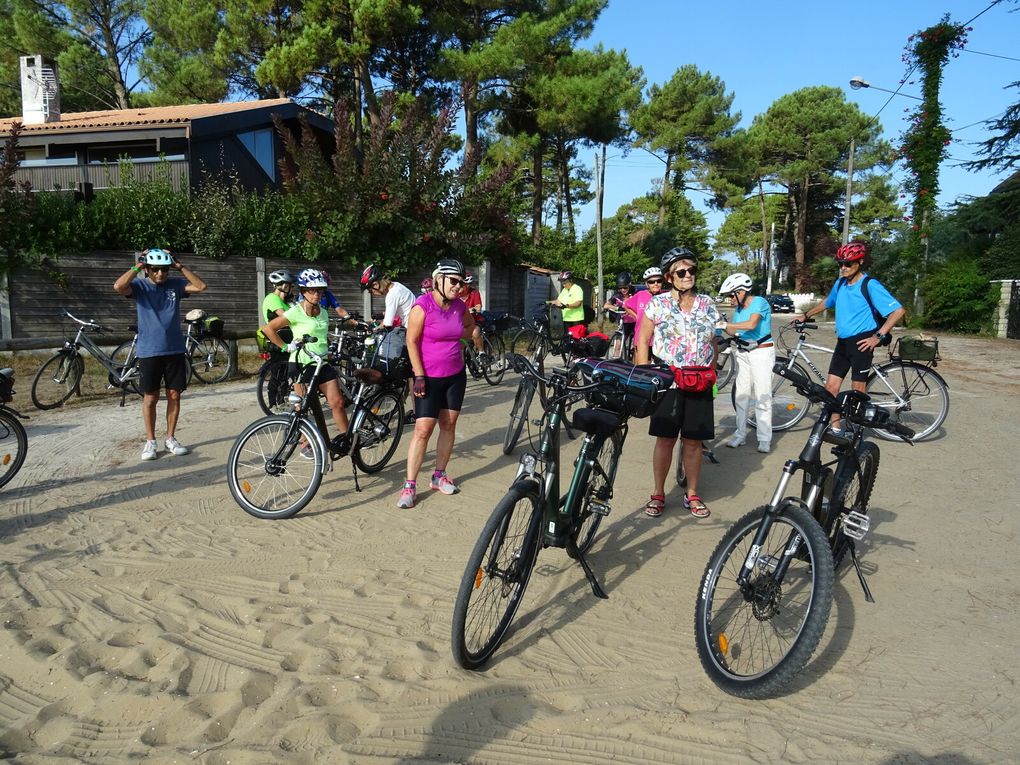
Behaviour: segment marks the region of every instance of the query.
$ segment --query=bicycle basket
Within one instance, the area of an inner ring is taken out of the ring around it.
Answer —
[[[218,317],[213,316],[205,318],[201,336],[222,339],[224,327],[224,321]]]
[[[905,336],[898,339],[891,355],[895,358],[928,363],[940,360],[938,348],[938,338]]]
[[[396,327],[376,339],[369,366],[383,373],[388,380],[405,379],[410,376],[411,368],[406,348],[406,329],[402,327]]]
[[[588,400],[592,405],[637,418],[644,418],[651,415],[664,394],[674,383],[674,376],[670,370],[649,366],[637,366],[625,362],[604,360],[595,358],[579,359],[576,364],[586,382],[609,378],[616,379],[620,384],[617,389],[601,388],[588,393]]]

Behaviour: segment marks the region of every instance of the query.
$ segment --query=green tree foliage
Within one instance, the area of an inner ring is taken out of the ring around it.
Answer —
[[[18,137],[21,129],[20,125],[15,125],[10,136],[5,142],[0,153],[0,275],[5,274],[22,259],[27,248],[27,238],[30,234],[36,211],[33,197],[28,188],[19,187],[13,177],[18,165],[17,154]]]
[[[972,259],[952,258],[932,269],[923,280],[925,300],[924,326],[962,332],[975,333],[988,330],[992,314],[998,302],[1000,289],[998,284],[991,284]]]
[[[225,60],[217,54],[217,39],[225,33],[224,23],[225,15],[221,14],[219,5],[211,0],[147,0],[143,15],[154,35],[152,43],[146,50],[140,62],[139,69],[151,87],[150,91],[140,95],[135,101],[145,101],[151,105],[169,105],[216,102],[226,98],[233,80],[238,90],[244,91],[239,75],[231,72]]]
[[[738,257],[738,268],[754,276],[765,276],[764,268],[766,261],[764,248],[771,232],[771,224],[775,224],[777,240],[782,238],[786,207],[784,196],[773,194],[760,196],[756,195],[749,197],[730,210],[715,236],[713,251],[716,255],[730,254]],[[769,230],[763,230],[762,204],[765,207],[764,220]]]

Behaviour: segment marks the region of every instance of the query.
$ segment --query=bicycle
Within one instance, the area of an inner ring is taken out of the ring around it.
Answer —
[[[608,314],[612,314],[617,326],[610,338],[607,358],[629,362],[633,360],[634,344],[634,332],[626,333],[624,325],[624,318],[626,314],[625,310],[606,309]],[[631,326],[636,333],[636,326]]]
[[[352,313],[350,319],[339,322],[330,329],[328,359],[338,372],[338,382],[346,401],[352,401],[358,380],[355,375],[356,369],[364,363],[366,353],[365,342],[372,333],[372,327]],[[281,351],[263,353],[265,361],[257,373],[256,393],[259,406],[266,415],[288,413],[292,407],[288,400],[294,381],[290,373],[289,355]]]
[[[695,642],[703,668],[718,687],[730,694],[755,700],[776,695],[804,666],[817,646],[829,616],[835,573],[849,553],[868,603],[874,601],[860,565],[855,546],[870,530],[868,504],[878,470],[880,453],[877,445],[864,439],[865,430],[886,430],[890,436],[910,443],[914,433],[862,392],[848,390],[834,397],[824,387],[779,362],[773,369],[807,398],[822,409],[798,458],[787,460],[769,504],[752,510],[731,526],[710,557],[703,576],[695,611]],[[796,472],[803,472],[799,498],[786,495]],[[828,430],[832,419],[838,412],[846,432],[840,437]],[[823,442],[833,444],[834,460],[822,463]]]
[[[139,374],[135,354],[136,339],[122,344],[111,355],[105,352],[89,337],[91,333],[113,332],[113,330],[92,320],[80,320],[64,309],[63,314],[79,325],[74,340],[64,342],[63,348],[45,361],[35,375],[30,392],[31,400],[36,408],[46,410],[59,407],[75,394],[81,395],[80,385],[84,372],[83,350],[92,355],[108,373],[108,389],[117,388],[122,391],[121,405],[123,406],[127,392],[140,393],[138,386]],[[133,325],[130,330],[137,331]]]
[[[635,382],[632,389],[610,370],[599,371],[597,359],[587,364],[591,381],[577,385],[566,371],[556,370],[545,376],[526,358],[514,353],[510,358],[511,367],[521,375],[549,388],[551,395],[545,409],[539,450],[522,456],[515,479],[490,516],[469,557],[456,598],[451,632],[453,658],[462,668],[477,669],[486,663],[502,642],[522,600],[541,548],[564,547],[569,557],[579,562],[595,597],[608,598],[586,559],[603,518],[609,515],[615,477],[626,436],[629,416],[646,416],[662,392],[640,390]],[[578,394],[587,396],[594,407],[579,408],[574,414],[575,428],[585,432],[565,497],[560,495],[560,437],[567,398]],[[621,364],[643,380],[663,374]]]
[[[942,425],[948,414],[949,405],[948,384],[934,369],[935,359],[925,364],[891,357],[888,361],[873,364],[865,389],[875,405],[887,410],[893,420],[909,426],[916,434],[912,441],[926,440]],[[808,349],[832,354],[833,349],[807,342],[807,333],[818,328],[816,323],[796,322],[780,330],[779,339],[789,356],[777,356],[776,362],[804,377],[811,377],[801,362],[805,364],[821,384],[826,378],[803,350]],[[803,395],[782,376],[776,376],[772,391],[773,431],[782,431],[791,428],[800,422],[807,414],[812,402]],[[783,334],[790,330],[798,334],[798,342],[791,348]],[[886,431],[878,430],[875,435],[885,440],[898,440]],[[748,423],[754,428],[753,405],[749,407]],[[735,405],[735,388],[731,397]]]
[[[189,381],[192,373],[201,383],[210,384],[221,382],[231,376],[234,370],[234,361],[231,357],[227,344],[216,332],[207,330],[205,324],[208,315],[200,308],[188,312],[185,318],[187,329],[185,335],[185,342],[189,365]]]
[[[406,382],[403,376],[387,376],[373,368],[359,368],[348,434],[330,439],[318,392],[318,379],[329,355],[316,353],[305,346],[318,340],[306,335],[298,344],[300,353],[307,355],[314,364],[314,371],[302,394],[288,393],[292,412],[264,417],[248,425],[237,438],[229,453],[227,467],[228,486],[236,502],[249,514],[262,519],[281,519],[293,516],[308,504],[314,496],[325,473],[332,468],[332,462],[350,454],[356,491],[361,491],[357,470],[371,475],[383,469],[396,451],[403,429]],[[300,454],[306,446],[312,449],[311,459]]]
[[[28,444],[26,430],[18,419],[29,419],[8,405],[14,394],[14,371],[9,368],[2,368],[0,372],[0,487],[6,485],[17,473],[23,465],[27,455]]]
[[[484,378],[488,384],[494,386],[499,384],[503,379],[506,369],[506,349],[498,325],[506,318],[490,312],[483,312],[485,320],[477,324],[482,334],[483,350],[479,353],[470,341],[463,341],[464,349],[465,366],[474,379]]]

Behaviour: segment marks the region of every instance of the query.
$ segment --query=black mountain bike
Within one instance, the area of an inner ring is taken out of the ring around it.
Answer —
[[[830,612],[836,569],[849,553],[868,602],[873,602],[854,547],[870,530],[868,505],[879,466],[879,446],[864,439],[864,429],[883,429],[909,443],[914,432],[891,418],[889,412],[858,391],[844,391],[837,396],[779,361],[773,370],[791,383],[805,397],[822,408],[799,458],[788,460],[769,504],[747,513],[729,529],[712,554],[702,578],[695,614],[695,640],[701,663],[712,680],[726,693],[756,700],[776,695],[806,664],[820,640]],[[835,413],[842,417],[843,437],[838,437],[827,430]],[[788,496],[790,484],[798,470],[802,473],[800,497]],[[834,460],[822,463],[823,442],[833,444]]]
[[[619,379],[592,375],[592,382],[577,384],[565,370],[555,370],[545,377],[523,356],[512,354],[509,359],[514,370],[550,390],[538,452],[523,455],[514,481],[489,518],[470,555],[456,598],[452,627],[452,650],[455,661],[465,669],[478,669],[488,661],[503,640],[523,598],[540,550],[545,547],[563,547],[571,558],[578,561],[596,597],[607,598],[586,559],[603,518],[609,514],[614,481],[627,432],[627,421],[632,412],[615,394],[623,387]],[[560,495],[560,436],[567,400],[581,393],[601,408],[584,407],[574,411],[575,428],[585,433],[566,494]]]
[[[329,357],[303,347],[318,340],[305,335],[299,343],[300,351],[314,362],[314,372],[302,395],[290,393],[291,413],[265,417],[250,424],[238,436],[228,455],[227,476],[230,492],[243,510],[256,517],[267,519],[281,519],[293,516],[308,504],[314,496],[325,472],[331,469],[333,461],[351,455],[356,490],[360,492],[357,471],[372,474],[383,469],[396,451],[403,429],[403,404],[407,387],[405,377],[388,377],[374,368],[360,368],[350,414],[348,434],[330,439],[318,392],[318,378]]]
[[[14,395],[14,371],[9,368],[2,368],[0,372],[0,487],[6,485],[18,472],[26,459],[28,444],[26,431],[19,419],[29,419],[8,406]]]

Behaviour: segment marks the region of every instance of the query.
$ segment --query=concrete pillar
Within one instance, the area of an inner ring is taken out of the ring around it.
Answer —
[[[257,292],[257,301],[256,312],[258,316],[258,326],[260,327],[266,322],[266,318],[262,312],[262,306],[266,293],[266,285],[265,258],[256,255],[255,259]]]
[[[482,302],[482,306],[484,310],[491,310],[490,289],[490,283],[492,268],[491,260],[485,259],[478,270],[478,275],[476,288],[478,289]]]
[[[993,330],[996,336],[1002,338],[1007,338],[1010,302],[1012,295],[1012,287],[1015,280],[993,280],[993,283],[1000,283],[1000,292],[999,301],[993,319]]]

